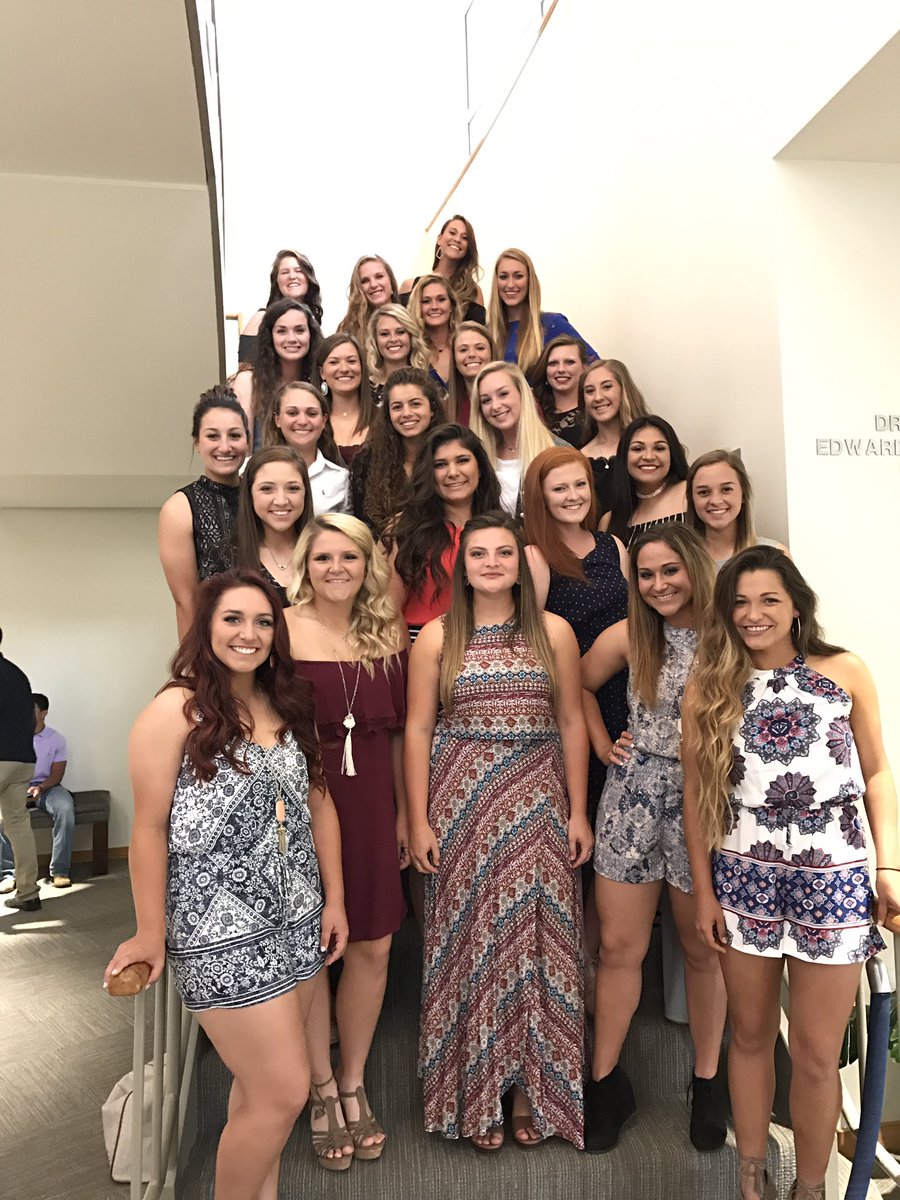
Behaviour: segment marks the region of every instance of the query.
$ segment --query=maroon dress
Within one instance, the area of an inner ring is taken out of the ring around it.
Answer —
[[[390,660],[376,660],[371,678],[363,666],[352,710],[356,723],[351,735],[356,776],[340,773],[346,728],[342,724],[348,708],[337,662],[297,660],[295,670],[315,686],[316,717],[328,789],[334,801],[340,823],[345,902],[351,942],[374,940],[396,932],[406,914],[398,859],[391,745],[391,735],[405,726],[406,650]],[[341,663],[348,694],[352,696],[356,680],[356,663]]]

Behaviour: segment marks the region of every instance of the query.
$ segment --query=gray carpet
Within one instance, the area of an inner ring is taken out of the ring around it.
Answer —
[[[658,947],[647,963],[645,993],[623,1055],[623,1064],[632,1078],[638,1098],[639,1115],[623,1134],[618,1149],[606,1156],[589,1156],[556,1139],[530,1152],[519,1149],[510,1139],[498,1156],[479,1154],[466,1142],[448,1141],[422,1131],[421,1101],[416,1076],[417,999],[420,964],[417,931],[408,921],[395,942],[387,1001],[378,1030],[368,1073],[368,1094],[390,1138],[381,1162],[357,1162],[344,1174],[326,1173],[314,1163],[306,1116],[299,1121],[283,1156],[281,1196],[292,1199],[318,1194],[339,1197],[371,1196],[391,1200],[441,1200],[461,1196],[491,1200],[514,1196],[564,1200],[580,1197],[641,1200],[728,1200],[737,1194],[737,1170],[732,1137],[723,1150],[709,1156],[696,1153],[688,1139],[688,1112],[685,1095],[691,1072],[690,1042],[686,1029],[666,1022],[660,1014]],[[184,1200],[211,1200],[215,1137],[223,1121],[230,1077],[208,1044],[197,1066],[201,1130],[177,1194]],[[770,1161],[784,1196],[794,1175],[790,1132],[774,1126],[770,1140]]]
[[[100,1107],[116,1079],[131,1068],[132,1004],[108,999],[101,989],[102,972],[118,942],[133,932],[133,912],[125,862],[113,862],[110,875],[88,880],[85,867],[75,866],[75,887],[64,891],[42,887],[43,908],[40,912],[22,914],[0,906],[0,1147],[0,1196],[15,1200],[126,1200],[127,1188],[110,1182],[100,1123]]]

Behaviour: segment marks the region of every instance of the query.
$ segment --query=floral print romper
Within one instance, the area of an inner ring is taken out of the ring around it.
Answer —
[[[811,962],[825,961],[840,964],[862,962],[885,947],[870,915],[870,890],[865,837],[858,809],[866,792],[849,719],[851,698],[840,686],[811,667],[799,655],[786,666],[753,673],[744,694],[744,718],[735,740],[731,799],[732,829],[713,858],[713,879],[733,949],[769,957],[788,956]]]

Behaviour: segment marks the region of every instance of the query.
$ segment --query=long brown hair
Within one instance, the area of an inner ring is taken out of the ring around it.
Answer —
[[[302,392],[315,398],[325,419],[325,423],[317,443],[317,450],[321,451],[325,459],[341,467],[345,466],[335,443],[330,420],[330,410],[328,402],[319,389],[308,383],[301,381],[291,381],[281,386],[277,391],[270,419],[263,431],[263,448],[288,445],[281,428],[276,424],[275,418],[280,416],[282,404],[290,398],[289,393],[293,391]]]
[[[461,321],[455,330],[450,342],[451,356],[450,377],[448,381],[448,398],[446,404],[448,420],[468,425],[470,413],[470,398],[469,385],[460,372],[456,362],[456,342],[463,333],[470,332],[481,336],[487,343],[489,350],[489,361],[495,360],[498,356],[487,327],[477,321]]]
[[[631,548],[629,570],[628,622],[630,653],[630,682],[633,693],[649,708],[655,708],[658,698],[658,684],[665,653],[664,618],[642,598],[639,588],[640,553],[648,545],[661,542],[682,560],[691,583],[694,627],[699,629],[710,606],[714,583],[714,567],[703,541],[696,532],[682,524],[670,523],[646,530],[637,536]]]
[[[598,507],[593,481],[593,472],[587,459],[578,451],[571,448],[555,446],[539,453],[529,466],[525,474],[523,499],[525,534],[527,542],[535,545],[541,552],[551,571],[568,578],[585,580],[582,562],[560,538],[556,522],[548,511],[543,486],[548,474],[555,469],[566,466],[576,466],[583,470],[588,485],[590,504],[586,514],[579,524],[582,529],[594,534],[598,526]]]
[[[724,464],[734,471],[741,491],[742,499],[741,507],[735,520],[735,554],[756,543],[756,537],[752,515],[752,486],[748,473],[738,453],[725,450],[712,450],[698,457],[689,467],[686,482],[686,523],[705,538],[707,534],[707,526],[697,512],[693,498],[693,486],[696,473],[705,467]]]
[[[560,348],[570,346],[576,349],[581,362],[579,373],[579,383],[588,362],[588,351],[586,343],[581,338],[563,334],[555,337],[546,344],[535,366],[528,374],[534,394],[545,423],[549,428],[553,423],[556,416],[554,392],[547,377],[547,369],[551,355]],[[576,413],[579,437],[584,438],[584,403],[582,390],[579,386]]]
[[[323,315],[323,307],[321,301],[321,290],[312,265],[308,257],[294,250],[282,249],[276,255],[270,273],[270,290],[266,307],[284,296],[278,285],[278,273],[282,260],[288,257],[295,258],[307,280],[307,291],[302,302],[308,306],[319,326],[321,326]]]
[[[304,486],[304,502],[302,510],[293,527],[294,537],[299,538],[300,534],[313,515],[312,495],[308,473],[305,463],[293,449],[286,445],[270,447],[259,451],[249,459],[240,481],[238,508],[235,536],[237,567],[246,570],[260,570],[260,550],[264,537],[263,523],[254,510],[252,492],[253,484],[260,469],[274,462],[287,463],[296,470]]]
[[[452,580],[452,597],[449,610],[444,618],[444,634],[440,670],[440,700],[445,712],[450,713],[453,707],[453,688],[474,630],[473,592],[467,581],[464,558],[466,544],[473,534],[488,529],[502,529],[511,534],[515,540],[519,556],[519,580],[512,589],[515,612],[510,638],[520,634],[544,668],[549,680],[552,696],[556,696],[557,678],[553,650],[544,622],[542,611],[538,608],[532,579],[525,555],[523,542],[515,522],[506,512],[496,511],[472,517],[463,528]]]
[[[468,249],[466,255],[461,259],[449,281],[452,288],[458,299],[463,313],[469,304],[475,301],[482,272],[479,262],[477,245],[474,230],[469,220],[460,214],[454,214],[444,221],[439,232],[441,236],[453,220],[463,223],[466,229]],[[436,240],[432,269],[434,273],[442,256],[441,250]]]
[[[322,381],[321,372],[322,367],[334,349],[341,344],[350,344],[355,350],[359,359],[361,375],[358,393],[359,414],[354,433],[363,433],[370,427],[376,411],[376,407],[372,394],[365,357],[359,340],[351,334],[344,332],[337,332],[321,340],[313,366],[311,380],[314,386],[321,386]]]
[[[281,743],[291,731],[307,761],[310,784],[314,787],[325,785],[314,721],[315,711],[311,685],[296,674],[290,651],[290,641],[279,598],[271,584],[253,571],[233,570],[210,577],[200,585],[194,619],[172,661],[170,679],[163,688],[182,687],[190,692],[183,709],[190,726],[184,750],[197,778],[208,783],[218,772],[217,758],[221,756],[232,768],[244,774],[250,773],[240,744],[251,739],[253,730],[246,707],[233,695],[230,670],[213,653],[210,632],[212,619],[223,595],[230,589],[246,586],[256,588],[270,606],[273,620],[273,643],[270,655],[255,671],[256,685],[275,715],[282,720],[276,736]]]
[[[817,617],[817,596],[791,560],[777,547],[755,546],[743,550],[723,565],[716,580],[711,611],[702,624],[693,673],[693,684],[697,701],[695,718],[697,741],[695,749],[699,778],[698,819],[708,848],[719,846],[728,830],[726,807],[734,764],[734,738],[744,715],[744,691],[754,667],[752,657],[734,625],[734,610],[740,577],[747,572],[775,571],[799,616],[799,631],[791,630],[794,649],[805,658],[810,655],[827,657],[844,652],[841,647],[825,642]]]

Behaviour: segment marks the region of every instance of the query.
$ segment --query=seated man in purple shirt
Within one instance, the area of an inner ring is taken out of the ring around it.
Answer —
[[[50,702],[44,694],[32,693],[35,710],[35,732],[33,741],[36,760],[31,785],[28,790],[28,806],[38,808],[50,816],[53,823],[52,846],[49,874],[54,888],[66,888],[71,886],[70,872],[75,818],[73,796],[61,783],[66,767],[66,742],[60,733],[45,724]],[[11,892],[15,888],[12,846],[4,835],[0,832],[0,893]]]

